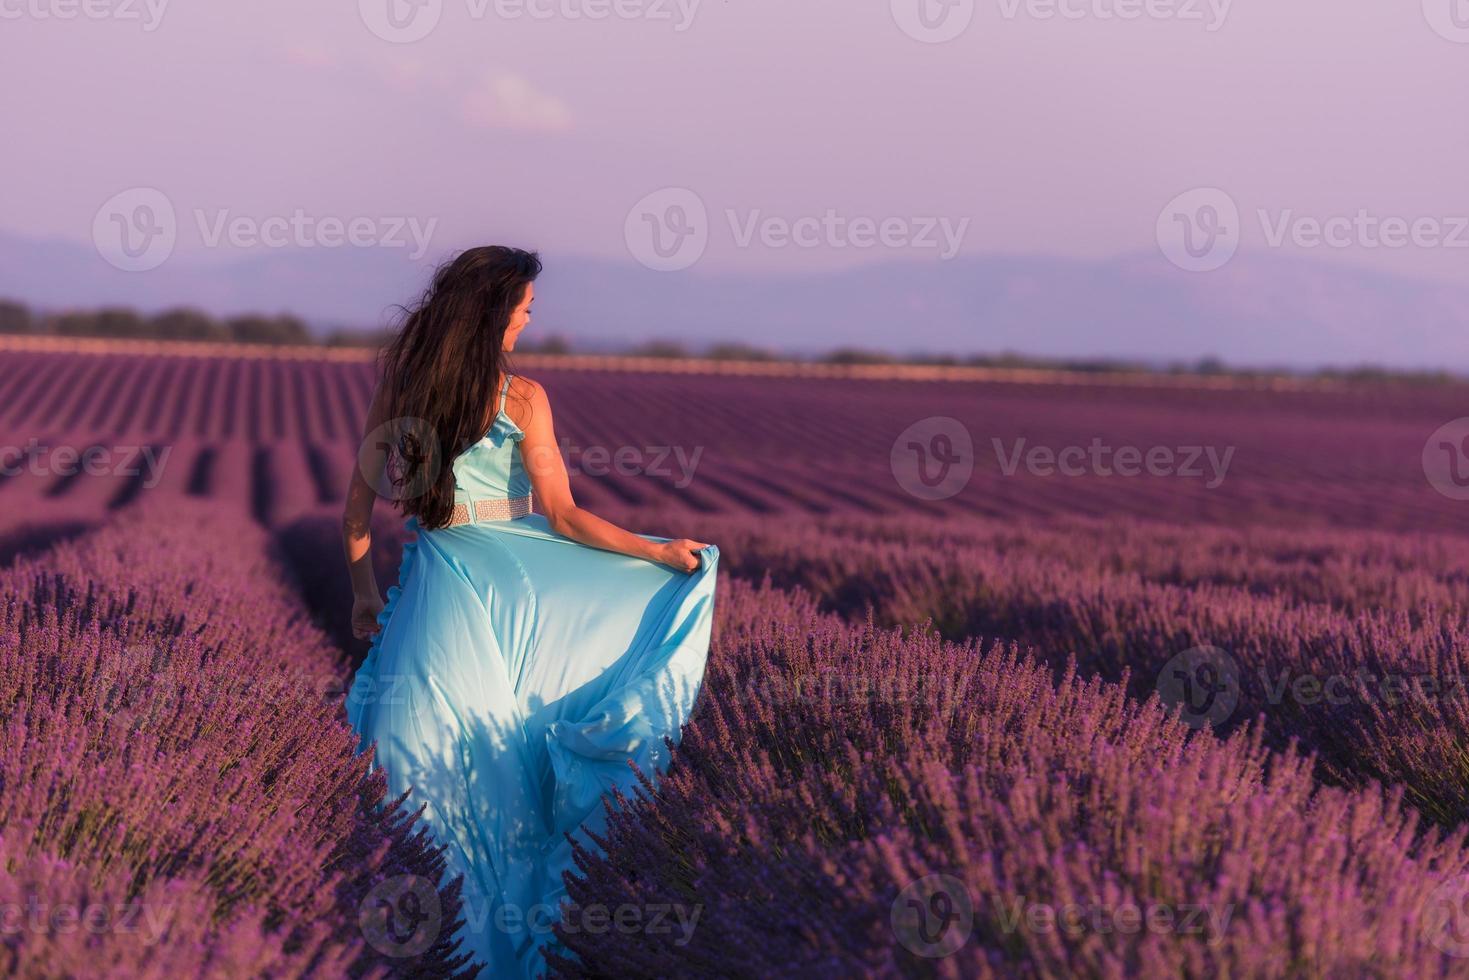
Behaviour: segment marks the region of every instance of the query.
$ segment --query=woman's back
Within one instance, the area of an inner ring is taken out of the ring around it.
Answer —
[[[506,411],[512,375],[506,374],[501,387],[498,409],[485,435],[465,449],[452,463],[456,486],[454,499],[456,506],[462,505],[471,510],[481,501],[523,500],[528,506],[532,492],[532,484],[517,447],[526,434]]]

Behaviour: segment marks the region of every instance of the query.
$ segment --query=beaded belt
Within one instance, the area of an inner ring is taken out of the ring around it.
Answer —
[[[487,521],[502,521],[526,516],[532,513],[532,495],[528,494],[520,497],[495,499],[482,499],[474,501],[474,511],[472,515],[468,504],[455,504],[447,526],[456,526]]]

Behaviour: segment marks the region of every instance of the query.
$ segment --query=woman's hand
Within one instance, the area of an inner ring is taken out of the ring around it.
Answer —
[[[697,552],[709,546],[704,543],[688,539],[679,539],[659,544],[656,555],[656,561],[688,574],[697,571],[700,566],[700,562]]]
[[[359,596],[354,600],[351,616],[351,625],[354,636],[360,639],[365,639],[377,633],[380,628],[376,620],[384,607],[384,603],[380,597],[375,595]]]

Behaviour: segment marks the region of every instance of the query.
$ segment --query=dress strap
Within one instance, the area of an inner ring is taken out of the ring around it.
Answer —
[[[500,395],[500,402],[497,415],[504,412],[509,388],[510,380],[512,376],[506,372]]]

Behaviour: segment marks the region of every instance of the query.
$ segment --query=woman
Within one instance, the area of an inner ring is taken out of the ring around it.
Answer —
[[[354,593],[353,629],[373,642],[348,694],[347,715],[397,795],[411,787],[454,875],[464,874],[465,920],[460,951],[473,953],[495,977],[535,977],[565,890],[560,875],[573,867],[568,833],[600,832],[606,826],[602,795],[617,787],[630,795],[636,780],[629,759],[651,777],[666,767],[665,735],[676,742],[701,687],[710,639],[718,549],[712,544],[631,533],[575,505],[543,387],[506,370],[506,356],[528,324],[540,262],[536,254],[502,246],[469,249],[444,266],[383,356],[382,379],[368,412],[367,438],[351,481],[344,518],[344,540]],[[370,517],[377,496],[395,499],[418,538],[404,546],[398,585],[381,601],[370,558]]]

